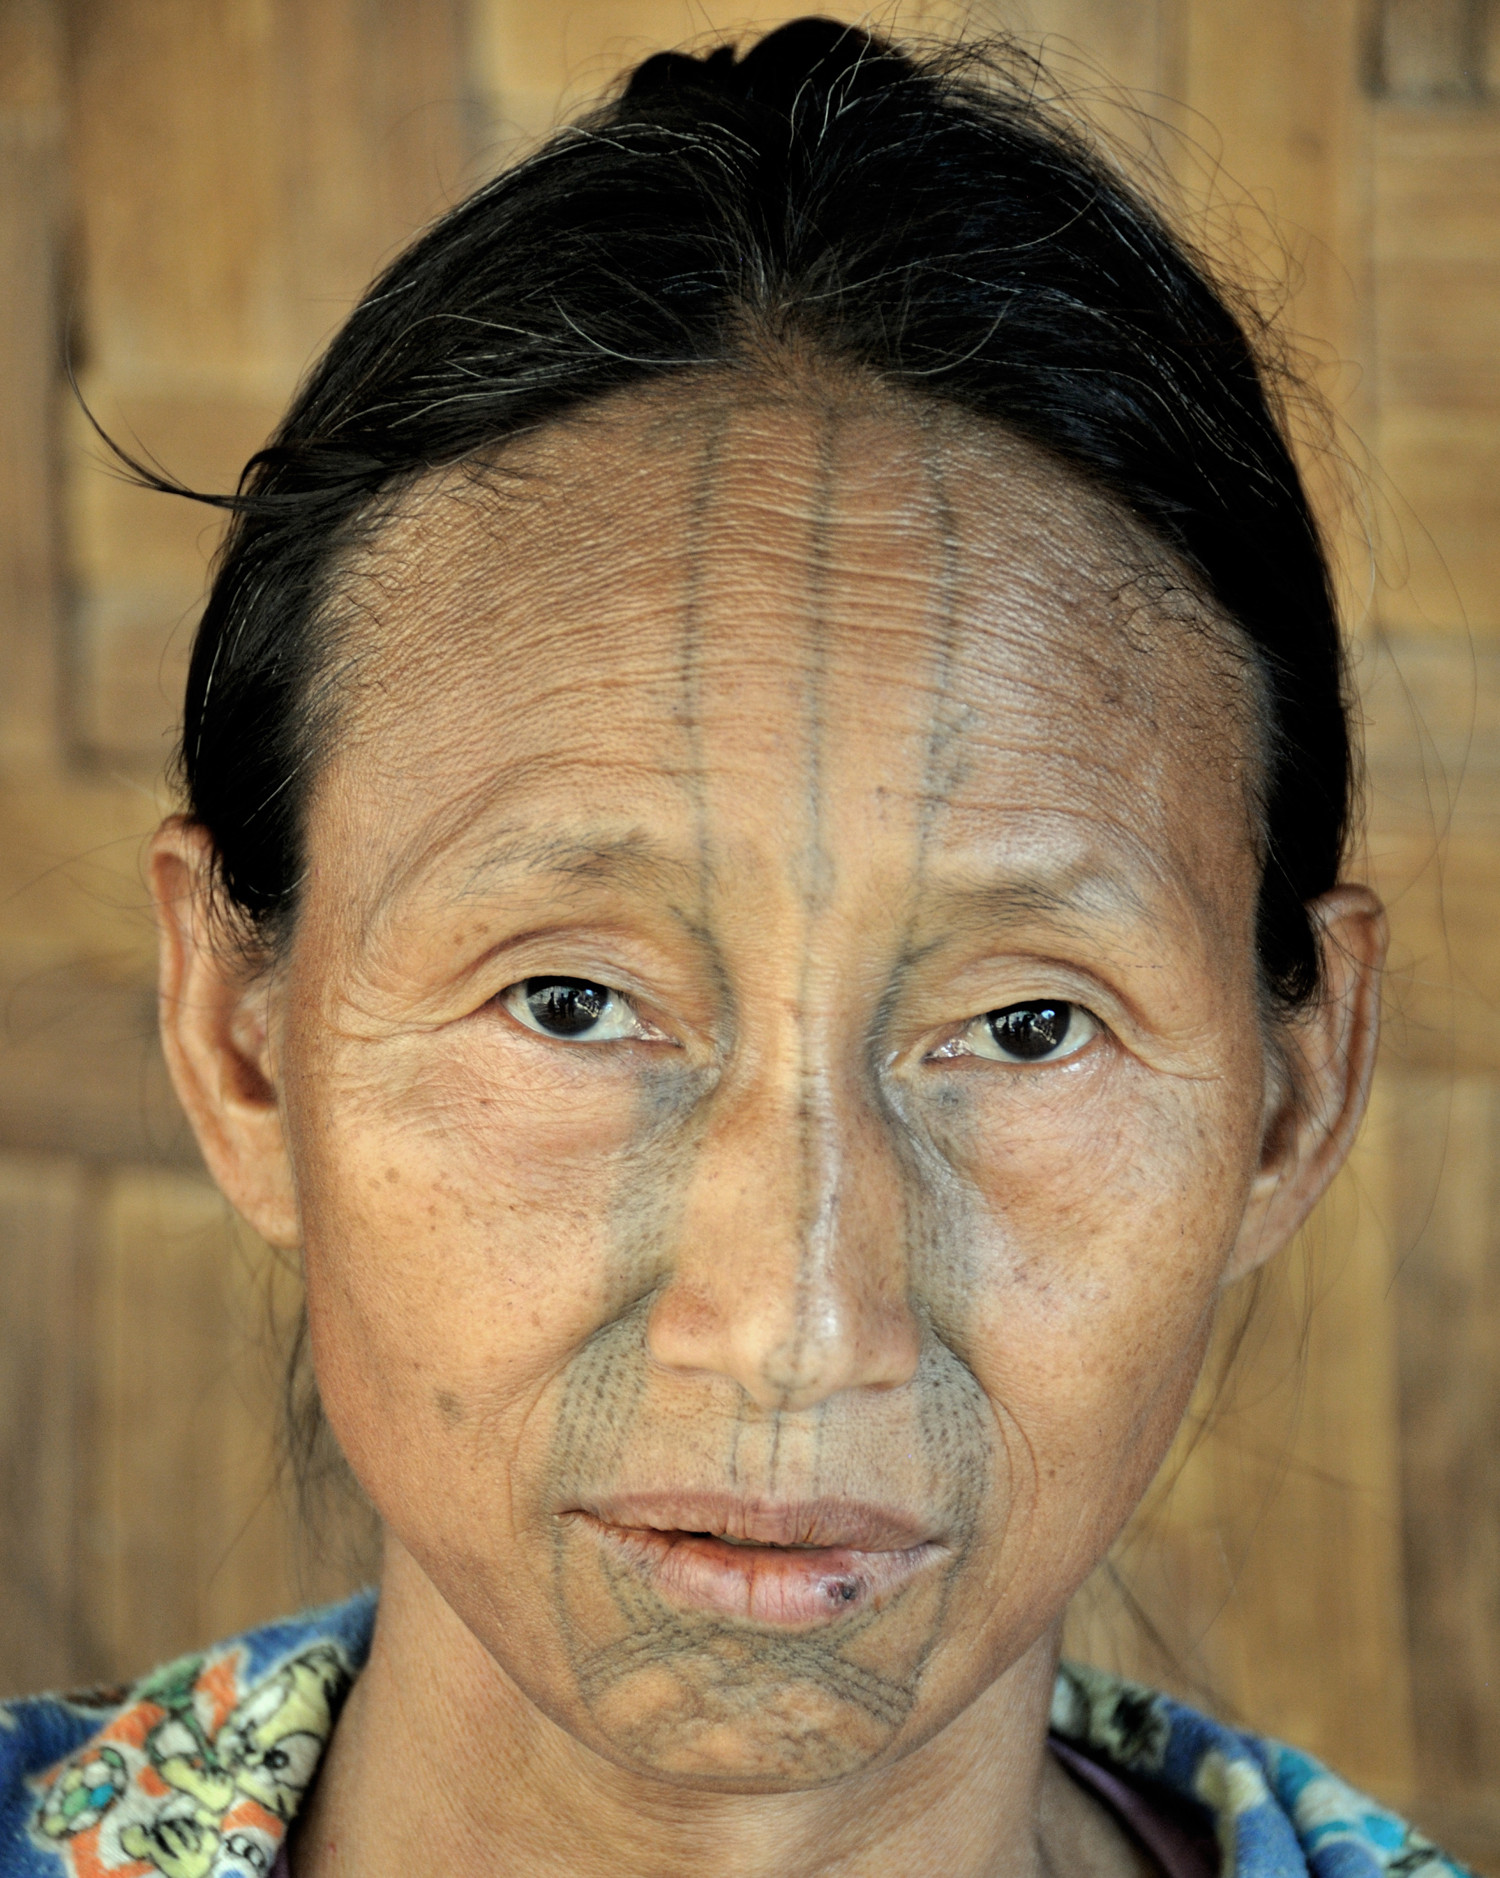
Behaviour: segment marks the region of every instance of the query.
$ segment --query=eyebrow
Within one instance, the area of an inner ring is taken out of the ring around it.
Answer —
[[[1153,913],[1139,889],[1115,869],[1088,867],[1025,874],[1001,879],[972,879],[930,887],[930,904],[937,908],[938,922],[947,930],[989,930],[1040,921],[1068,929],[1099,915],[1108,920],[1148,921]]]
[[[528,833],[490,847],[470,870],[460,891],[464,896],[484,891],[493,876],[546,876],[579,884],[603,884],[634,892],[702,890],[707,886],[706,863],[696,857],[690,861],[674,853],[642,829],[618,833],[602,831],[549,839]]]
[[[1098,922],[1139,926],[1161,917],[1131,877],[1139,870],[1110,864],[1104,859],[1082,859],[1076,862],[1004,872],[970,864],[946,882],[929,878],[923,883],[915,913],[925,940],[914,933],[908,964],[955,936],[984,935],[1028,925],[1049,926],[1060,933],[1081,935]],[[460,897],[479,896],[518,878],[547,879],[585,889],[594,885],[640,898],[656,895],[700,905],[712,897],[716,870],[706,855],[685,856],[642,827],[585,829],[551,838],[521,826],[491,842],[472,865],[458,890]]]

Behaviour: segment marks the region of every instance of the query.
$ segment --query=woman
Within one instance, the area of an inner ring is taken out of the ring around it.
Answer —
[[[243,485],[195,649],[181,755],[187,807],[154,841],[166,1053],[211,1171],[256,1231],[303,1256],[312,1347],[326,1417],[385,1528],[380,1597],[276,1625],[161,1671],[104,1710],[64,1699],[12,1705],[4,1741],[5,1873],[680,1873],[1450,1873],[1456,1866],[1303,1756],[1056,1657],[1067,1600],[1108,1549],[1174,1437],[1223,1292],[1285,1245],[1348,1151],[1372,1067],[1383,923],[1371,893],[1341,880],[1351,777],[1339,638],[1317,533],[1241,319],[1141,197],[1009,73],[914,61],[864,34],[805,20],[746,52],[647,60],[614,103],[463,203],[394,264],[337,337]]]

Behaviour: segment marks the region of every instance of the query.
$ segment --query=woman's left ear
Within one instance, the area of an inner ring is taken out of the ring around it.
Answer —
[[[1253,1183],[1241,1228],[1223,1275],[1230,1283],[1272,1258],[1292,1237],[1343,1164],[1365,1112],[1379,1037],[1380,985],[1388,938],[1384,908],[1375,893],[1361,885],[1341,884],[1308,905],[1322,963],[1322,985],[1316,1003],[1285,1026],[1280,1041],[1284,1066],[1270,1076],[1262,1133],[1261,1165]]]
[[[164,821],[151,842],[148,866],[159,940],[158,1002],[161,1039],[172,1080],[215,1182],[236,1210],[269,1243],[290,1250],[300,1237],[294,1186],[283,1132],[272,1055],[269,980],[240,958],[216,919],[218,889],[211,841],[205,829],[181,816]]]

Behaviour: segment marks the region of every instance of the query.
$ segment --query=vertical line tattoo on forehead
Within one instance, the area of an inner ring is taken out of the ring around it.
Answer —
[[[952,678],[962,631],[960,616],[962,573],[960,533],[941,458],[937,421],[926,412],[919,414],[925,439],[921,462],[924,489],[936,529],[940,560],[932,607],[937,626],[928,733],[924,755],[911,890],[907,920],[896,959],[877,1007],[868,1044],[872,1081],[881,1086],[876,1069],[885,1032],[914,957],[914,932],[934,826],[958,783],[962,765],[961,755],[945,763],[949,750],[962,750],[961,733],[968,711],[953,698]]]
[[[681,718],[688,747],[686,778],[693,818],[699,873],[699,901],[695,916],[705,938],[709,932],[709,905],[712,859],[702,718],[703,611],[710,522],[716,504],[731,411],[725,404],[707,413],[703,445],[693,478],[687,516],[685,566],[681,606],[680,667]],[[721,992],[729,988],[716,947],[713,955],[722,980]]]

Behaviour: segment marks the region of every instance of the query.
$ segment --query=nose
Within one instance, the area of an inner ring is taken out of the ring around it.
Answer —
[[[890,1122],[856,1086],[836,1087],[832,1073],[814,1077],[795,1067],[735,1091],[721,1084],[689,1184],[672,1271],[655,1299],[647,1331],[650,1354],[666,1368],[727,1376],[765,1409],[803,1411],[845,1391],[897,1388],[913,1379],[921,1353],[921,1327],[910,1296],[905,1174]]]

